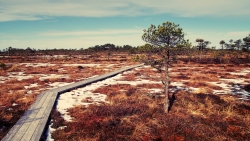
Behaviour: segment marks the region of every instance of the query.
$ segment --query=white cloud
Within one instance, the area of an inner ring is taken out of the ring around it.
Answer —
[[[99,35],[97,36],[104,35],[118,35],[131,34],[129,35],[137,34],[141,35],[143,31],[142,29],[137,29],[133,30],[132,28],[132,30],[128,29],[102,29],[104,30],[92,31],[48,31],[40,33],[37,35],[44,36],[69,36],[67,35],[74,36],[94,36]]]
[[[61,1],[49,0],[43,1],[25,0],[19,1],[21,0],[0,0],[0,22],[6,21],[19,20],[39,20],[57,16],[74,16],[95,17],[118,16],[125,16],[148,15],[163,13],[167,13],[172,14],[179,16],[189,17],[202,16],[206,15],[209,16],[237,16],[241,15],[248,16],[250,13],[250,5],[249,0],[243,0],[239,1],[231,0],[209,0],[211,1],[203,0],[154,0],[156,1],[148,0],[126,0],[121,1],[113,0],[92,0],[94,1],[86,0],[59,0]]]
[[[250,34],[250,30],[246,31],[242,31],[228,32],[226,35],[226,36],[231,37],[234,39],[237,39],[237,37],[245,37],[249,35]]]
[[[42,49],[51,48],[49,49],[58,48],[71,48],[75,49],[91,47],[91,46],[100,45],[108,43],[112,43],[113,44],[122,46],[127,44],[128,45],[136,46],[141,45],[145,43],[146,42],[142,41],[141,36],[135,35],[123,36],[125,35],[121,35],[119,36],[90,36],[82,37],[70,38],[50,39],[46,39],[26,40],[4,40],[0,42],[0,49],[3,49],[7,47],[11,46],[15,48],[25,48],[29,47],[37,49]]]

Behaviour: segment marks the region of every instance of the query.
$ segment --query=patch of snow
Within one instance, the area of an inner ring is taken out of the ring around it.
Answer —
[[[38,79],[41,81],[44,81],[45,79],[56,78],[68,78],[68,75],[63,75],[53,74],[49,74],[51,75],[42,76]]]
[[[64,72],[67,71],[63,69],[65,68],[59,68],[58,71],[61,72],[59,71]]]
[[[149,93],[162,93],[163,91],[163,89],[151,88],[153,89],[148,89],[149,91]]]
[[[240,99],[246,100],[249,99],[250,95],[250,93],[244,90],[243,87],[243,86],[237,84],[232,86],[232,85],[222,82],[219,83],[215,82],[210,82],[211,84],[219,86],[223,89],[221,90],[213,90],[213,94],[227,94],[238,95],[240,96],[239,100]]]
[[[244,90],[242,86],[238,85],[234,85],[232,91],[233,94],[238,95],[242,97],[249,97],[250,95],[250,93]]]
[[[52,88],[50,89],[61,87],[74,83],[74,82],[69,83],[65,82],[53,82],[55,83],[51,83],[47,84]]]
[[[13,103],[12,106],[17,106],[19,104]]]
[[[219,79],[222,81],[227,82],[231,82],[235,84],[248,84],[247,81],[246,83],[244,78],[238,78],[236,79]]]
[[[243,69],[242,71],[238,72],[229,72],[230,74],[235,75],[246,75],[250,73],[250,69]]]
[[[27,86],[24,86],[25,90],[26,89],[37,87],[39,86],[38,83],[33,83],[35,84],[31,84]]]
[[[9,72],[8,75],[8,77],[4,78],[4,77],[1,79],[9,80],[7,79],[15,78],[19,81],[26,79],[29,79],[33,77],[33,75],[26,75],[25,72]]]
[[[130,74],[135,72],[132,70],[130,71],[123,72],[123,74]]]
[[[95,75],[93,76],[92,76],[86,79],[88,79],[93,78],[98,76],[100,75]]]
[[[0,76],[0,83],[4,83],[7,79],[8,81],[8,77],[2,76]]]
[[[26,93],[28,94],[32,94],[33,92],[34,91],[30,90]]]
[[[25,67],[45,67],[50,66],[54,66],[57,64],[43,63],[20,63],[20,65],[25,65]]]
[[[151,69],[154,71],[159,71],[155,68]]]
[[[68,109],[73,107],[77,105],[83,105],[87,106],[92,103],[84,102],[81,101],[89,97],[94,101],[92,101],[93,103],[106,102],[108,102],[104,100],[106,99],[106,95],[102,94],[95,93],[95,94],[89,91],[91,88],[94,89],[95,89],[95,86],[93,87],[90,86],[90,89],[89,87],[81,88],[74,90],[73,91],[64,93],[60,95],[57,101],[57,109],[61,114],[64,119],[64,120],[68,121],[72,121],[72,119],[70,115],[68,115]]]
[[[115,64],[110,64],[106,66],[107,68],[115,66],[113,65]]]
[[[62,64],[62,66],[79,66],[92,67],[98,67],[102,64]]]
[[[171,82],[170,85],[177,86],[177,88],[180,87],[186,86],[181,82]]]
[[[198,91],[200,88],[190,87],[189,88],[190,90],[194,92]]]
[[[12,77],[14,76],[8,76],[11,78],[15,78],[19,81],[21,81],[25,79],[30,79],[34,77],[32,75],[28,75],[26,76],[16,76]]]
[[[148,65],[145,65],[140,67],[138,68],[150,68],[152,66]]]

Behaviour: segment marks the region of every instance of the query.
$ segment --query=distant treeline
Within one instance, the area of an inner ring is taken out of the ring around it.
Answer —
[[[84,49],[85,48],[75,49],[59,49],[53,48],[55,49],[37,49],[29,47],[28,47],[25,49],[23,49],[11,47],[5,48],[7,49],[0,50],[0,54],[2,55],[11,56],[21,56],[44,55],[74,55],[87,54],[101,51],[124,52],[128,52],[132,53],[137,51],[139,47],[137,47],[129,45],[117,46],[113,44],[107,43],[109,44],[99,45],[98,45]]]

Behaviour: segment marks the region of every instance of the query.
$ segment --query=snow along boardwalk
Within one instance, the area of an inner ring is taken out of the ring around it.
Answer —
[[[46,125],[48,121],[50,114],[58,95],[61,93],[63,93],[71,90],[77,88],[108,78],[118,74],[121,72],[129,70],[143,65],[144,64],[140,64],[134,66],[128,67],[109,73],[99,76],[85,80],[81,81],[58,88],[53,89],[42,92],[31,106],[17,122],[2,140],[3,141],[39,141],[44,131]]]

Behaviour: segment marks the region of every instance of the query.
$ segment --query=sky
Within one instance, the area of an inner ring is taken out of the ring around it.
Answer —
[[[228,43],[230,39],[237,40],[246,37],[250,32],[250,4],[249,0],[167,0],[0,0],[0,50],[10,47],[26,49],[28,47],[36,49],[51,49],[58,48],[75,49],[86,48],[97,45],[102,45],[108,43],[122,46],[125,45],[139,46],[145,44],[141,37],[144,29],[147,29],[152,24],[159,25],[167,21],[173,22],[183,28],[185,35],[185,39],[189,39],[192,45],[197,45],[195,39],[200,38],[211,42],[210,47],[216,46],[216,48],[220,48],[219,40],[223,40]]]

